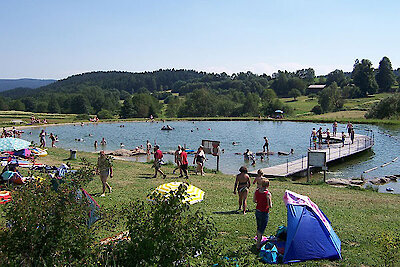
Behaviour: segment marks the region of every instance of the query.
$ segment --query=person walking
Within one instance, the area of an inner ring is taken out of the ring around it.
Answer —
[[[175,174],[175,171],[179,169],[180,175],[181,177],[182,175],[182,171],[180,167],[181,163],[181,151],[182,153],[181,148],[182,148],[179,144],[178,147],[176,151],[174,153],[174,159],[176,166],[172,173]]]
[[[100,152],[97,164],[97,173],[98,175],[99,173],[102,184],[102,193],[101,197],[104,197],[106,188],[108,189],[109,193],[113,192],[112,191],[112,187],[108,184],[107,180],[109,176],[113,178],[113,170],[112,165],[111,158],[107,157],[105,154],[104,150],[100,151]]]
[[[257,176],[255,178],[253,182],[253,184],[257,183],[257,189],[262,187],[263,172],[260,168],[257,172]]]
[[[49,137],[51,141],[51,146],[53,147],[57,147],[55,145],[56,139],[54,135],[53,136],[53,132],[52,134],[51,132]]]
[[[264,136],[264,141],[263,150],[264,154],[266,151],[268,155],[269,151],[269,142],[266,136]]]
[[[188,167],[187,152],[186,152],[184,147],[181,147],[180,161],[180,166],[181,172],[182,170],[180,177],[183,177],[182,172],[185,176],[186,179],[188,179]]]
[[[261,247],[261,240],[264,233],[269,220],[269,213],[272,206],[272,198],[271,194],[268,189],[269,187],[269,180],[265,178],[262,178],[261,183],[261,187],[256,190],[253,197],[253,202],[257,204],[255,214],[257,226],[257,234],[256,232],[257,240],[256,246],[259,250]]]
[[[247,199],[250,186],[251,186],[250,179],[249,175],[247,174],[248,170],[245,166],[241,166],[239,170],[240,173],[236,176],[236,179],[234,187],[233,194],[237,194],[235,193],[238,192],[239,200],[239,206],[238,210],[241,210],[243,207],[243,214],[246,214],[247,206]]]
[[[46,134],[44,130],[45,129],[42,129],[39,135],[40,141],[40,146],[38,147],[43,148],[47,145],[46,144],[45,138]]]
[[[151,150],[152,146],[150,142],[149,141],[148,139],[146,142],[146,151],[147,155],[150,155],[151,154]]]
[[[351,143],[353,144],[354,143],[355,133],[353,128],[352,127],[350,134]]]
[[[193,162],[193,164],[196,163],[197,165],[195,174],[196,172],[196,176],[199,171],[200,171],[201,176],[204,176],[204,163],[206,160],[205,153],[202,145],[200,145],[195,155]]]
[[[159,173],[163,176],[164,180],[166,177],[166,173],[165,175],[161,169],[163,154],[161,150],[160,150],[158,145],[155,145],[154,148],[154,161],[155,175],[151,178],[157,178],[157,174]]]

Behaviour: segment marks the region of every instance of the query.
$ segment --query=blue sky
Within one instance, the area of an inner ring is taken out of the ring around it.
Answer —
[[[232,72],[248,71],[271,74],[279,69],[292,71],[303,68],[313,67],[317,74],[325,74],[337,68],[350,72],[355,59],[369,58],[376,67],[383,56],[389,56],[394,68],[400,67],[400,35],[398,29],[400,22],[400,1],[336,0],[318,1],[310,0],[238,1],[234,0],[192,1],[145,0],[139,1],[67,0],[63,1],[45,0],[1,0],[0,5],[0,78],[19,78],[23,77],[60,79],[78,73],[100,70],[150,71],[162,68],[191,69],[213,72]]]

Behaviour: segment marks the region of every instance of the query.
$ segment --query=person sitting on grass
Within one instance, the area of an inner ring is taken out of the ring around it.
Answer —
[[[16,165],[12,165],[10,166],[9,166],[8,170],[3,172],[3,174],[1,175],[4,181],[9,181],[13,183],[13,184],[20,185],[24,184],[27,180],[27,178],[20,176],[22,175],[18,172],[17,167]]]
[[[265,178],[261,178],[261,187],[256,190],[253,197],[253,203],[257,203],[256,208],[255,214],[257,226],[257,241],[256,245],[257,249],[261,249],[261,240],[269,220],[269,213],[272,206],[272,199],[271,194],[268,190],[269,186],[269,180]]]

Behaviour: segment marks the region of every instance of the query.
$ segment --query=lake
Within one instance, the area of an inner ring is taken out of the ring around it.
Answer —
[[[87,124],[80,126],[81,124],[26,128],[22,138],[39,143],[39,131],[44,128],[48,135],[52,133],[58,135],[59,141],[56,146],[66,149],[91,152],[95,151],[93,144],[96,139],[99,144],[103,137],[108,141],[105,150],[115,150],[120,148],[120,143],[124,144],[126,149],[132,149],[141,145],[145,145],[146,141],[159,144],[162,151],[175,150],[178,144],[185,145],[189,149],[197,149],[203,139],[221,141],[221,149],[225,149],[220,159],[220,169],[223,173],[236,174],[240,166],[245,165],[251,170],[268,167],[296,159],[306,154],[310,143],[310,134],[313,127],[317,128],[322,127],[325,131],[328,126],[332,132],[331,123],[290,122],[286,121],[201,121],[197,122],[181,121],[169,121],[164,124],[160,122],[130,122]],[[375,136],[375,145],[371,151],[366,152],[330,167],[326,178],[343,178],[360,177],[363,171],[383,164],[399,156],[400,130],[399,126],[360,125],[354,125],[356,134],[366,134],[372,130]],[[288,152],[294,148],[294,155],[287,156],[271,155],[262,162],[257,158],[255,167],[250,166],[244,160],[242,155],[238,155],[234,153],[243,153],[247,148],[254,152],[262,151],[264,135],[268,137],[270,145],[270,151],[276,152],[281,151]],[[363,175],[367,179],[387,175],[400,174],[400,160],[391,164]],[[380,187],[379,191],[385,191],[386,187],[393,187],[396,193],[400,193],[400,183],[391,183]],[[216,168],[216,158],[208,154],[207,168]],[[171,131],[160,131],[161,127],[167,124],[175,128]],[[146,161],[146,156],[138,156],[131,160],[140,161]],[[339,134],[346,129],[344,124],[339,124],[338,129]],[[173,161],[172,155],[165,155],[167,161]],[[50,146],[50,141],[47,137],[47,145]],[[74,141],[77,139],[83,139],[83,141]],[[193,160],[192,155],[189,161]]]

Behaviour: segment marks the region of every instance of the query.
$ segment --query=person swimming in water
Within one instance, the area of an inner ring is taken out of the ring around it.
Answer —
[[[103,146],[107,145],[107,142],[104,137],[103,137],[101,142],[99,143]]]

